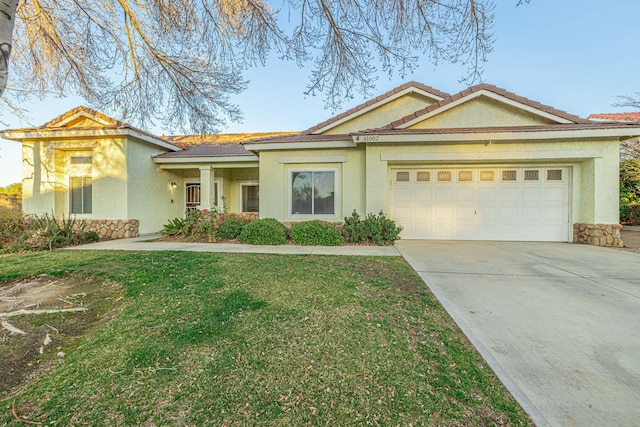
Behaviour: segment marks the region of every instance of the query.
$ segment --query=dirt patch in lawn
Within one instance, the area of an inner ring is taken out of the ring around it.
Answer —
[[[3,367],[0,382],[0,400],[11,396],[52,366],[63,361],[67,354],[75,349],[82,337],[109,321],[118,312],[123,300],[121,286],[117,283],[72,277],[55,278],[45,275],[23,279],[15,282],[0,284],[0,357]]]

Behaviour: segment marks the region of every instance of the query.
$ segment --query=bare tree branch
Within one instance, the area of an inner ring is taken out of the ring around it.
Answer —
[[[14,22],[13,37],[0,38],[0,49],[6,60],[11,54],[11,85],[2,97],[22,100],[25,95],[51,96],[81,95],[91,105],[143,126],[158,120],[165,129],[188,129],[194,132],[213,132],[228,120],[239,120],[242,114],[229,97],[244,90],[248,84],[241,75],[246,69],[264,63],[272,51],[284,60],[293,60],[299,65],[311,65],[307,94],[323,93],[327,107],[335,109],[357,93],[367,94],[374,89],[378,70],[403,75],[414,70],[424,57],[435,65],[443,61],[468,65],[468,74],[462,77],[471,82],[479,80],[483,63],[491,50],[493,9],[491,0],[283,0],[269,2],[265,0],[15,0]]]

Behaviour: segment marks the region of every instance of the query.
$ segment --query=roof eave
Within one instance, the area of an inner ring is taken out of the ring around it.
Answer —
[[[156,156],[152,158],[155,164],[168,164],[191,163],[224,163],[247,162],[258,162],[259,158],[255,155],[239,155],[237,156],[191,156],[169,157],[164,157]]]
[[[589,138],[601,138],[614,137],[622,140],[636,137],[640,135],[640,128],[636,128],[637,133],[630,133],[628,129],[583,129],[536,131],[487,131],[451,133],[413,133],[405,134],[383,133],[377,134],[373,132],[352,134],[354,144],[373,142],[385,143],[390,142],[454,142],[487,141],[528,140],[582,139]]]
[[[315,148],[323,149],[330,148],[352,148],[356,146],[356,143],[352,140],[338,140],[334,141],[327,141],[285,142],[262,143],[256,144],[247,143],[243,144],[244,148],[248,150],[257,152],[261,151],[282,150],[316,149]]]
[[[91,137],[118,136],[129,136],[170,151],[181,151],[181,148],[168,143],[163,140],[127,127],[120,128],[89,129],[75,128],[48,129],[44,128],[5,130],[0,132],[0,137],[11,140],[19,141],[50,138],[59,138],[80,137],[84,138]]]

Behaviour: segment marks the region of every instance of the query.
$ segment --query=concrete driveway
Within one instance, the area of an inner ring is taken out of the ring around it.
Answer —
[[[640,426],[640,255],[609,248],[561,243],[398,241],[395,246],[414,268],[538,426]]]

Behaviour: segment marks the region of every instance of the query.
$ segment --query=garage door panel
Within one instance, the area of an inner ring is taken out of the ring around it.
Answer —
[[[390,215],[400,225],[404,227],[401,236],[408,239],[464,239],[479,240],[566,241],[570,238],[569,207],[570,198],[569,169],[565,167],[512,166],[500,168],[480,168],[468,167],[456,169],[436,168],[404,169],[401,182],[393,171],[390,200]]]
[[[476,209],[474,205],[457,205],[454,207],[455,213],[455,220],[460,221],[474,221],[476,214]]]
[[[434,207],[434,221],[451,221],[455,220],[454,212],[455,213],[453,205],[438,205]]]
[[[454,202],[454,189],[448,185],[447,187],[442,188],[436,188],[434,193],[435,197],[434,202],[437,203],[449,203]]]
[[[391,199],[393,204],[402,203],[409,203],[413,202],[413,189],[409,187],[402,187],[394,189]]]
[[[433,219],[433,205],[416,204],[414,207],[414,219],[420,221],[420,220],[424,221],[429,220],[429,221]]]
[[[477,201],[480,203],[485,203],[490,202],[495,203],[498,198],[497,192],[498,194],[497,188],[493,187],[487,188],[489,187],[481,187],[477,189]]]
[[[525,184],[521,190],[521,201],[526,203],[529,202],[539,202],[543,201],[543,190],[541,186],[536,185],[534,186]]]
[[[433,189],[429,188],[423,188],[419,187],[415,189],[414,195],[415,201],[425,202],[429,202],[433,201]]]

